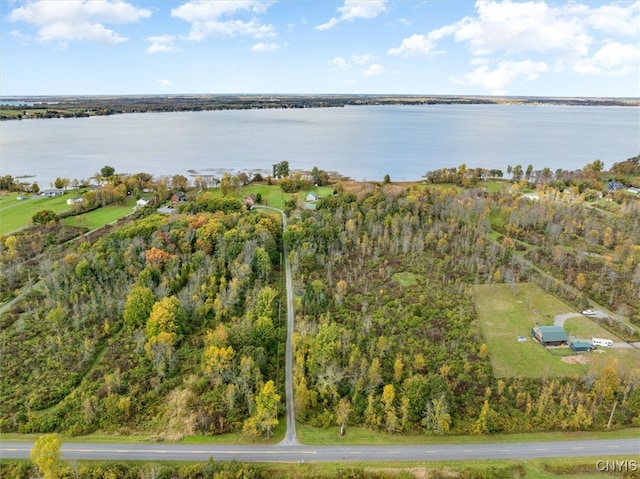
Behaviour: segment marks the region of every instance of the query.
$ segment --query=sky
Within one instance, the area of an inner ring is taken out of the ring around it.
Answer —
[[[594,97],[640,97],[640,1],[510,1],[306,0],[155,0],[0,0],[0,96],[46,95],[227,94],[369,94]]]

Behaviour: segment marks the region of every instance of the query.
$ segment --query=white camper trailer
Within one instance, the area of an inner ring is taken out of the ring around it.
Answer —
[[[609,339],[596,338],[592,338],[592,345],[595,346],[602,346],[609,347],[613,346],[613,341]]]

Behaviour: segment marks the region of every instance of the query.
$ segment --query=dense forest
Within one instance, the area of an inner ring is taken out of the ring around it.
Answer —
[[[87,240],[55,261],[42,260],[38,267],[40,280],[18,307],[2,316],[2,349],[0,402],[2,431],[36,432],[61,431],[71,434],[84,434],[96,430],[128,432],[157,431],[168,437],[199,433],[211,434],[244,429],[249,436],[270,432],[277,417],[283,374],[280,364],[284,333],[279,319],[281,222],[278,215],[254,212],[250,214],[201,212],[193,215],[167,218],[156,214],[139,219],[92,243]]]
[[[510,167],[510,180],[489,181],[486,172],[460,167],[428,173],[423,183],[339,183],[311,209],[305,209],[292,194],[286,202],[290,219],[283,234],[280,213],[246,208],[240,201],[243,185],[195,194],[172,215],[157,214],[153,204],[100,233],[65,242],[79,231],[49,222],[0,239],[0,280],[5,300],[22,288],[24,296],[0,316],[0,432],[85,434],[98,431],[173,439],[196,434],[241,433],[249,437],[271,437],[284,410],[285,295],[282,250],[287,245],[295,286],[294,397],[297,421],[313,427],[337,427],[342,435],[353,425],[391,434],[487,434],[500,432],[597,429],[640,425],[640,368],[596,362],[585,376],[496,377],[474,300],[475,285],[534,283],[579,311],[595,302],[629,321],[606,316],[594,319],[625,341],[638,341],[640,298],[640,202],[637,195],[609,185],[638,182],[638,157],[617,164],[606,174],[596,161],[577,174]]]
[[[533,202],[514,192],[490,194],[477,190],[413,187],[406,190],[381,187],[322,200],[316,212],[303,212],[286,233],[301,295],[296,340],[296,413],[304,420],[318,426],[355,424],[390,432],[442,434],[452,432],[471,434],[558,429],[578,430],[605,426],[614,402],[621,402],[614,419],[618,425],[638,424],[640,417],[640,370],[621,372],[610,364],[584,378],[550,378],[546,379],[494,378],[474,309],[471,287],[475,283],[534,281],[580,307],[585,299],[583,291],[620,310],[637,311],[640,290],[637,200],[626,206],[620,215],[597,214],[589,204],[567,205],[550,193],[546,199]],[[568,287],[552,279],[565,277],[569,285],[576,283],[576,264],[589,264],[578,287]],[[528,251],[522,255],[514,245],[526,242]],[[552,275],[541,275],[539,269],[551,269]],[[492,225],[504,233],[495,235]]]

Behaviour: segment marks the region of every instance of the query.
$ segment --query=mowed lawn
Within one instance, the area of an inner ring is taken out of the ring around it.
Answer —
[[[530,331],[536,325],[553,325],[553,318],[557,315],[575,312],[572,308],[555,297],[547,293],[536,285],[528,283],[520,283],[516,285],[499,284],[477,285],[474,292],[474,300],[494,372],[495,377],[551,377],[586,373],[590,369],[588,364],[569,364],[562,361],[563,356],[573,354],[569,348],[555,348],[551,353],[531,337]],[[518,335],[528,338],[526,342],[518,342]]]
[[[32,195],[26,195],[28,199],[16,200],[19,194],[15,193],[0,196],[0,234],[6,234],[23,228],[29,224],[33,215],[39,211],[44,210],[51,210],[56,213],[60,213],[69,209],[66,200],[75,196],[75,192],[71,191],[67,191],[64,195],[49,198]]]
[[[313,191],[321,197],[333,196],[334,186],[326,186],[306,188],[296,193],[287,193],[283,192],[280,186],[276,184],[271,185],[263,184],[250,184],[237,189],[232,189],[229,193],[230,196],[240,198],[240,199],[251,194],[256,195],[260,193],[262,197],[262,205],[273,207],[280,209],[284,209],[284,202],[289,200],[294,196],[300,206],[303,203],[308,193]],[[211,191],[216,195],[222,195],[220,188],[215,188],[207,191]]]
[[[115,204],[99,208],[90,212],[65,218],[62,221],[69,226],[86,227],[91,231],[113,222],[131,213],[136,204],[136,199],[131,196],[124,205],[119,205]]]
[[[589,353],[590,362],[597,369],[613,359],[617,360],[620,369],[628,371],[633,368],[640,368],[640,350],[631,347],[619,348],[598,347],[595,352]],[[607,330],[591,319],[581,315],[566,319],[564,326],[568,334],[574,337],[584,339],[590,341],[592,337],[599,338],[610,339],[617,343],[624,343],[622,339]]]

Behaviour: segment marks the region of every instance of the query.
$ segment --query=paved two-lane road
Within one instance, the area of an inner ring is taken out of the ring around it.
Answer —
[[[605,461],[615,455],[637,460],[640,456],[640,439],[614,439],[604,440],[481,444],[387,446],[323,446],[283,445],[261,446],[151,444],[119,444],[65,443],[62,448],[63,459],[128,460],[157,461],[164,460],[187,461],[206,461],[211,457],[218,461],[259,462],[379,462],[504,459],[516,460],[542,458],[591,456]],[[28,442],[1,442],[0,447],[0,459],[15,458],[28,458],[33,444]]]

